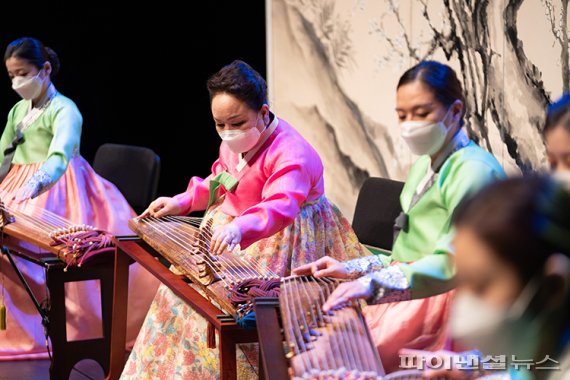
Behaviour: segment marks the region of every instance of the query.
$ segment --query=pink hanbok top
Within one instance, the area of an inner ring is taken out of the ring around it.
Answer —
[[[224,170],[238,179],[240,183],[230,192],[220,186],[218,196],[224,195],[221,211],[236,218],[232,221],[240,228],[242,239],[240,244],[242,249],[263,238],[271,236],[293,222],[304,203],[317,200],[324,194],[323,171],[322,161],[315,150],[291,125],[275,116],[272,122],[267,128],[274,130],[265,141],[261,140],[252,150],[259,149],[239,171],[240,160],[244,160],[241,156],[235,153],[222,141],[219,157],[212,166],[212,172],[206,179],[192,177],[185,192],[174,196],[182,206],[182,214],[206,209],[209,199],[210,180]]]

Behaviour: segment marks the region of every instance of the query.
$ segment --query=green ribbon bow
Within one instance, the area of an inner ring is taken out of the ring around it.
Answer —
[[[236,187],[238,183],[238,179],[233,176],[225,171],[220,173],[210,180],[209,193],[209,202],[207,208],[209,209],[212,204],[218,199],[218,190],[221,185],[228,191],[233,191]]]

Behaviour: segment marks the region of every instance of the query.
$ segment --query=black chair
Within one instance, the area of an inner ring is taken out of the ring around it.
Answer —
[[[354,214],[352,226],[360,242],[368,246],[376,247],[385,250],[391,250],[393,243],[393,229],[394,221],[401,211],[399,197],[404,185],[403,182],[382,178],[371,177],[364,182],[359,192]]]
[[[157,189],[160,173],[160,158],[155,152],[148,148],[137,146],[107,143],[100,146],[96,152],[93,164],[94,169],[97,173],[117,186],[117,187],[123,194],[133,209],[138,213],[142,212],[156,196]]]

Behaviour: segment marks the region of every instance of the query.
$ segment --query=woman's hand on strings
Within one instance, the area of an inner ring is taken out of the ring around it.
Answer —
[[[323,306],[322,310],[326,312],[337,308],[342,307],[350,301],[362,298],[369,298],[372,294],[372,290],[370,284],[366,285],[357,280],[357,281],[346,282],[339,285],[329,297]]]
[[[19,189],[15,197],[15,202],[20,203],[34,197],[34,194],[38,193],[37,192],[37,186],[32,185],[34,184],[27,183]]]
[[[214,255],[218,255],[223,253],[227,250],[231,252],[235,247],[235,246],[241,242],[241,232],[238,226],[233,223],[229,223],[225,225],[220,226],[215,229],[211,239],[210,248],[210,252]]]
[[[175,198],[169,197],[159,197],[151,203],[145,211],[138,216],[141,218],[148,217],[150,216],[159,218],[164,216],[173,215],[179,215],[182,209],[179,203]]]
[[[315,277],[330,277],[335,278],[344,279],[348,277],[348,272],[345,267],[344,264],[335,259],[328,256],[325,256],[311,263],[303,265],[294,269],[292,272],[295,275],[312,275]]]
[[[46,191],[54,184],[51,177],[47,172],[42,169],[38,169],[26,182],[18,191],[14,198],[15,202],[20,203],[26,200],[35,198],[41,194]]]

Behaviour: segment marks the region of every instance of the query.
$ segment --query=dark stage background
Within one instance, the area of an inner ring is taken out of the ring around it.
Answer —
[[[39,39],[58,53],[61,63],[61,72],[53,79],[58,91],[76,102],[84,118],[81,153],[91,163],[96,150],[102,144],[108,142],[146,146],[158,153],[163,163],[158,195],[172,195],[184,191],[190,177],[194,175],[206,176],[217,155],[220,140],[214,128],[205,84],[208,77],[224,65],[235,59],[245,60],[265,76],[265,13],[263,0],[237,1],[212,0],[200,2],[154,2],[153,6],[137,4],[127,12],[103,6],[98,2],[68,2],[56,1],[33,4],[29,3],[5,2],[0,13],[0,44],[2,56],[8,43],[21,36],[31,36]],[[3,64],[4,72],[0,77],[0,128],[4,128],[6,117],[10,109],[20,98],[13,90]],[[193,12],[181,11],[181,4]]]

